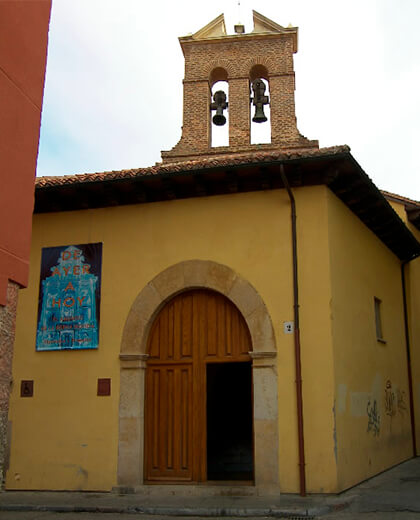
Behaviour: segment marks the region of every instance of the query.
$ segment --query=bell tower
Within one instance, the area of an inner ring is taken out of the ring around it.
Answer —
[[[298,29],[294,27],[284,28],[253,10],[254,30],[250,33],[245,33],[241,25],[235,27],[235,35],[227,35],[223,14],[192,35],[179,38],[185,61],[182,135],[180,141],[169,151],[162,151],[162,158],[164,163],[201,159],[228,154],[267,150],[291,151],[318,148],[318,141],[308,140],[298,132],[296,123],[294,94],[295,80],[293,65],[293,55],[297,50]],[[229,146],[211,147],[212,125],[224,125],[226,110],[229,115]],[[271,143],[251,144],[251,120],[263,124],[271,124]],[[213,95],[211,89],[217,81],[226,81],[228,85],[228,96],[220,90]],[[267,121],[264,111],[269,104],[271,121]]]

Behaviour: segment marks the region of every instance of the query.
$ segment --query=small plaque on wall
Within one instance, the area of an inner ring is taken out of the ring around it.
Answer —
[[[43,248],[41,263],[41,277],[39,294],[38,319],[36,346],[36,351],[98,349],[100,313],[102,247],[101,243],[77,245]]]
[[[98,378],[97,393],[98,396],[110,396],[111,394],[111,379],[109,378]]]
[[[32,380],[22,380],[21,383],[20,396],[23,397],[33,397],[34,387],[34,381]]]

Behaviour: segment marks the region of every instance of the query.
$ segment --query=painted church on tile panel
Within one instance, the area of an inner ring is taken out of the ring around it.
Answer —
[[[420,313],[420,202],[378,190],[345,145],[326,148],[300,134],[295,117],[293,56],[297,51],[298,28],[281,26],[254,11],[252,33],[239,24],[232,35],[226,32],[223,14],[194,34],[179,39],[185,59],[184,96],[182,137],[172,149],[162,152],[162,162],[147,168],[37,179],[29,287],[19,295],[10,415],[11,443],[6,489],[51,490],[128,490],[147,494],[151,484],[159,485],[161,493],[223,494],[336,493],[415,455],[420,441]],[[260,128],[267,128],[266,142],[254,142]],[[214,142],[220,128],[227,133],[224,145]]]

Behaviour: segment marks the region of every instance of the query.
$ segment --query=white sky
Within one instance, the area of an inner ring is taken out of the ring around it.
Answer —
[[[420,37],[420,0],[355,0],[348,2],[337,0],[270,0],[254,3],[242,0],[239,15],[237,0],[203,2],[199,0],[53,0],[38,168],[38,175],[59,175],[124,169],[149,166],[160,160],[160,151],[172,148],[180,138],[182,119],[183,56],[177,38],[201,28],[221,13],[225,14],[228,33],[233,33],[233,25],[240,17],[249,33],[252,29],[252,8],[283,26],[291,24],[299,27],[299,51],[295,56],[297,121],[300,132],[310,139],[319,139],[321,147],[348,144],[355,158],[379,188],[420,200],[420,179],[417,155],[420,139]]]

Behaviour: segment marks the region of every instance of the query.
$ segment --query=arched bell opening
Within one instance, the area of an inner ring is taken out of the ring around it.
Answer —
[[[267,68],[263,65],[257,64],[252,67],[249,74],[251,84],[255,79],[260,78],[265,79],[267,82],[269,78]]]
[[[269,79],[268,72],[266,67],[258,64],[253,66],[250,71],[250,115],[251,127],[250,136],[251,144],[256,144],[271,143],[271,123],[270,102]]]
[[[229,116],[228,105],[229,87],[227,71],[221,67],[217,67],[211,72],[209,81],[211,92],[210,108],[211,112],[211,147],[229,146]]]
[[[228,74],[226,70],[222,67],[216,67],[211,71],[209,79],[210,87],[212,88],[215,83],[220,81],[225,82],[229,81],[228,80]]]

